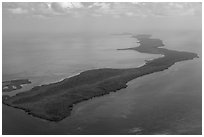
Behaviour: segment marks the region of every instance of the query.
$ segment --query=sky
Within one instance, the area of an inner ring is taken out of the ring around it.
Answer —
[[[119,3],[113,2],[80,2],[21,2],[15,3],[13,2],[3,2],[2,6],[3,24],[3,33],[9,33],[38,32],[36,33],[45,32],[54,32],[52,33],[61,32],[96,32],[103,32],[108,31],[112,32],[123,31],[128,31],[140,29],[197,29],[201,29],[202,11],[202,3],[196,2],[187,3],[183,2],[181,3],[169,2],[152,2],[126,2]]]

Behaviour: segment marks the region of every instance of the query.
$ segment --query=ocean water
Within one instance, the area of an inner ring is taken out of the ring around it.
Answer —
[[[196,59],[177,63],[167,70],[160,72],[144,76],[129,82],[127,88],[110,94],[92,99],[78,104],[74,106],[71,116],[57,123],[43,120],[27,115],[24,111],[16,109],[3,105],[2,113],[2,122],[3,134],[201,134],[202,126],[202,84],[201,37],[201,32],[173,32],[159,31],[150,33],[154,37],[159,38],[164,41],[166,48],[194,52],[195,52],[201,57]],[[95,36],[80,36],[58,37],[52,36],[40,38],[39,37],[23,38],[18,38],[8,41],[3,37],[3,80],[22,78],[29,78],[34,84],[28,85],[13,94],[24,91],[35,85],[53,82],[85,70],[105,67],[118,68],[136,67],[144,63],[144,60],[159,57],[158,55],[142,54],[135,51],[117,51],[118,48],[125,48],[137,46],[136,40],[128,36],[103,35]]]
[[[32,84],[24,85],[24,89],[17,90],[11,93],[3,93],[5,94],[14,95],[17,93],[22,92],[31,88],[34,86],[39,85],[55,82],[79,73],[86,70],[101,68],[129,68],[136,67],[144,63],[145,58],[146,60],[159,57],[160,55],[143,54],[132,50],[128,51],[117,50],[117,49],[133,47],[138,46],[137,40],[132,38],[129,36],[123,36],[107,34],[89,35],[64,34],[63,36],[59,36],[55,34],[49,34],[48,36],[44,34],[39,35],[35,34],[25,35],[19,35],[3,36],[3,47],[2,66],[3,80],[19,79],[24,78],[31,80]]]

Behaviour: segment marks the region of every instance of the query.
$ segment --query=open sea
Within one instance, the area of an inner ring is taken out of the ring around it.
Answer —
[[[82,102],[74,106],[71,116],[59,122],[51,122],[27,115],[24,111],[3,105],[2,106],[2,126],[3,134],[201,134],[202,128],[202,44],[201,31],[187,31],[160,31],[148,32],[152,37],[161,39],[165,43],[165,48],[198,53],[199,57],[193,60],[178,62],[167,70],[155,73],[138,78],[129,82],[127,88],[106,95]],[[2,50],[2,76],[3,81],[8,80],[25,78],[31,80],[32,84],[24,85],[22,89],[7,93],[1,93],[4,95],[8,95],[12,96],[20,92],[24,92],[35,86],[59,81],[63,79],[77,74],[86,70],[101,68],[131,68],[140,66],[147,60],[160,57],[161,55],[144,54],[131,50],[116,50],[118,49],[138,46],[137,40],[127,35],[97,34],[36,34],[14,35],[3,35]]]

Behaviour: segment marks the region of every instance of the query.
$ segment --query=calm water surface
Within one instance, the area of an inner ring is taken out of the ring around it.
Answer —
[[[132,38],[128,36],[119,36],[107,34],[108,35],[70,35],[61,37],[56,35],[45,36],[31,35],[30,37],[26,35],[16,36],[3,36],[3,57],[2,66],[3,76],[3,80],[7,80],[25,78],[29,78],[32,82],[32,84],[25,85],[23,89],[15,91],[8,94],[12,95],[29,89],[36,85],[40,85],[58,81],[86,70],[92,69],[103,68],[125,68],[136,67],[144,63],[144,59],[149,59],[159,57],[159,55],[143,54],[138,52],[132,51],[122,51],[117,49],[121,48],[125,48],[138,46],[137,40]]]
[[[104,96],[95,98],[78,104],[74,107],[71,116],[58,123],[50,122],[30,116],[23,111],[9,107],[3,105],[3,113],[2,122],[3,134],[201,134],[202,104],[202,95],[201,84],[202,80],[201,73],[201,58],[177,63],[169,69],[164,71],[144,76],[129,82],[127,88]],[[13,43],[17,44],[18,48],[7,41],[3,40],[3,79],[18,78],[30,78],[34,84],[24,87],[22,91],[30,88],[34,85],[53,82],[88,69],[108,67],[115,68],[135,67],[144,63],[144,60],[159,57],[154,55],[143,54],[133,51],[117,51],[116,48],[124,48],[136,46],[136,40],[126,36],[106,36],[89,37],[53,38],[51,42],[49,38],[45,39],[33,38],[25,40],[14,39]],[[201,40],[200,33],[195,32],[187,33],[181,33],[169,32],[152,32],[157,38],[161,38],[164,42],[167,48],[195,52],[201,57]],[[16,69],[12,68],[16,65]]]

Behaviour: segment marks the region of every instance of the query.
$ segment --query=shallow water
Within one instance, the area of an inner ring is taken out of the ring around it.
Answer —
[[[78,104],[74,106],[71,116],[57,123],[47,121],[33,117],[20,110],[9,107],[3,105],[3,113],[2,122],[3,134],[201,134],[202,106],[202,88],[201,84],[202,80],[201,72],[201,58],[192,60],[181,62],[175,64],[167,70],[160,72],[144,76],[129,82],[127,88],[110,94],[92,99]],[[92,61],[99,58],[93,57],[91,62],[92,57],[85,59],[88,67],[83,67],[83,61],[78,62],[81,70],[107,66],[108,62],[112,62],[111,67],[134,67],[139,65],[145,61],[143,60],[151,57],[132,51],[122,51],[124,54],[120,52],[112,54],[115,50],[105,57],[103,51],[107,51],[123,47],[133,47],[135,43],[135,39],[132,39],[126,36],[120,36],[119,40],[113,36],[117,44],[110,44],[111,42],[102,48],[100,44],[97,46],[93,52],[98,54],[101,60],[100,65],[96,64],[92,63]],[[175,48],[187,51],[198,51],[199,57],[201,54],[201,39],[193,39],[192,33],[187,33],[185,37],[195,42],[190,43],[186,43],[182,35],[178,35],[181,33],[174,35],[175,41],[172,41],[173,37],[173,33],[169,33],[162,35],[160,31],[154,35],[161,35],[168,48],[175,49],[173,45],[178,40],[179,44]],[[67,76],[82,71],[73,66],[73,71],[67,71]],[[51,68],[52,72],[66,73],[63,67],[59,70]],[[53,81],[55,76],[50,76],[49,80],[44,79],[44,82]],[[120,44],[120,39],[123,43],[127,39],[127,43]],[[46,71],[40,73],[50,75]],[[133,60],[128,63],[124,60]],[[111,55],[117,55],[116,59]],[[38,71],[35,73],[38,78]],[[75,55],[74,52],[70,57]],[[68,67],[73,65],[67,64]],[[184,40],[179,40],[179,37]],[[194,43],[193,47],[190,45]],[[89,66],[90,64],[95,64],[91,66]],[[86,54],[87,57],[90,54]],[[121,63],[117,63],[118,60]],[[60,80],[61,77],[58,75]],[[109,45],[114,45],[113,47]]]
[[[24,85],[23,89],[17,90],[11,93],[3,93],[6,94],[13,95],[20,92],[30,89],[34,86],[39,85],[46,84],[58,81],[81,72],[87,70],[101,68],[129,68],[136,67],[144,63],[144,60],[146,60],[159,57],[160,55],[143,54],[132,50],[128,51],[116,50],[122,48],[126,48],[138,46],[137,40],[132,38],[129,36],[119,36],[108,34],[107,35],[87,36],[82,35],[76,36],[65,37],[51,36],[44,36],[40,37],[31,35],[30,37],[26,36],[15,36],[4,37],[3,44],[3,57],[2,66],[3,76],[3,80],[7,80],[25,78],[31,80],[32,84]]]

